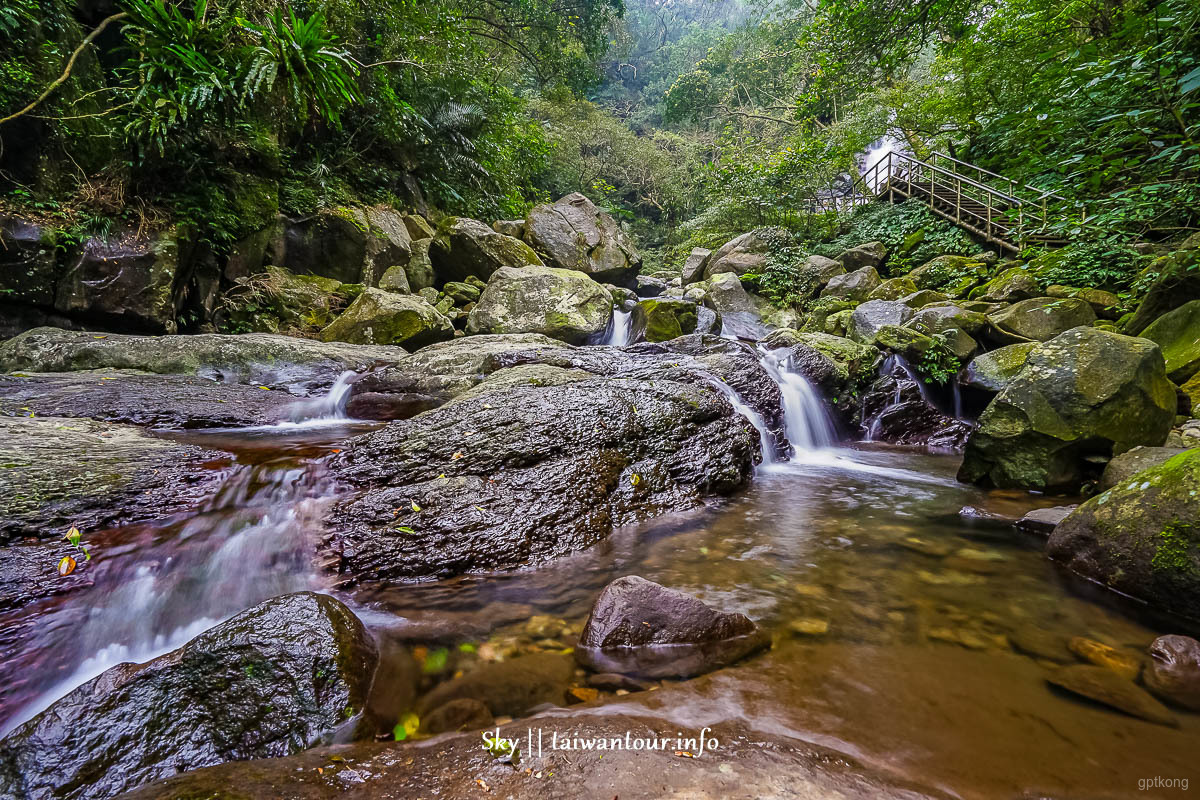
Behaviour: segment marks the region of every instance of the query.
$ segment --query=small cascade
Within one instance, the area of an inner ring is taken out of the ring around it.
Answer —
[[[632,327],[632,312],[620,310],[614,310],[614,316],[608,334],[602,344],[607,345],[621,347],[627,346],[630,342]]]
[[[792,456],[831,447],[836,440],[833,424],[819,395],[806,378],[788,368],[786,350],[764,350],[760,351],[760,363],[780,388],[782,395],[786,435],[792,446]]]
[[[37,670],[46,676],[64,676],[52,681],[29,680],[29,687],[37,692],[5,725],[1,734],[36,715],[66,693],[120,662],[144,662],[178,647],[214,625],[275,595],[321,588],[311,560],[325,510],[334,497],[331,484],[313,467],[286,461],[237,468],[198,515],[166,527],[147,526],[129,529],[133,539],[111,547],[92,564],[94,583],[77,608],[87,609],[84,615],[48,621],[41,629],[39,650],[56,658],[55,669]]]
[[[317,423],[349,420],[346,410],[352,384],[360,376],[355,371],[347,370],[340,375],[325,395],[311,399],[298,401],[290,405],[287,410],[288,420],[292,423]]]
[[[778,463],[781,459],[776,447],[775,441],[762,415],[744,401],[733,388],[723,381],[709,375],[710,384],[724,396],[733,407],[735,411],[747,419],[759,434],[763,464],[771,464]]]

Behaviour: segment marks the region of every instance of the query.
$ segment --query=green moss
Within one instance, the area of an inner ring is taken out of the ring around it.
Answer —
[[[1167,571],[1200,576],[1200,568],[1197,564],[1197,556],[1200,552],[1196,544],[1197,528],[1189,523],[1173,523],[1164,527],[1159,534],[1155,554],[1151,561],[1152,568],[1157,571]]]

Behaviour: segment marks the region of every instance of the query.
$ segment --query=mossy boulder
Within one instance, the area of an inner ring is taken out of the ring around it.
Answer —
[[[988,268],[985,263],[968,257],[952,255],[943,255],[933,259],[910,272],[908,277],[913,280],[919,289],[932,289],[941,291],[953,297],[964,296],[979,283],[986,279]]]
[[[1162,350],[1169,377],[1178,384],[1183,384],[1200,371],[1200,300],[1193,300],[1161,316],[1142,331],[1141,336],[1157,343]]]
[[[824,319],[820,332],[841,337],[846,336],[848,331],[853,313],[853,309],[843,309],[827,315]]]
[[[914,309],[920,309],[925,306],[937,304],[943,304],[949,302],[952,298],[948,294],[934,290],[925,289],[923,290],[918,290],[898,298],[903,303]]]
[[[1000,393],[1020,372],[1032,351],[1037,347],[1039,343],[1021,343],[1003,347],[981,354],[970,361],[960,381],[963,386],[993,393]]]
[[[1200,297],[1200,249],[1183,249],[1158,258],[1141,274],[1140,279],[1152,281],[1146,294],[1130,317],[1125,320],[1122,331],[1130,335],[1138,335],[1154,321],[1168,312],[1190,301]]]
[[[411,239],[402,215],[387,205],[363,208],[349,207],[328,208],[308,217],[290,221],[283,227],[281,237],[270,245],[268,256],[276,264],[297,275],[310,274],[334,279],[342,283],[374,286],[389,267],[406,264],[411,255]]]
[[[989,315],[992,326],[992,337],[1002,344],[1009,344],[1033,341],[1045,342],[1064,332],[1080,326],[1091,325],[1096,321],[1096,316],[1088,302],[1075,298],[1054,298],[1042,297],[1022,301]]]
[[[855,308],[850,314],[847,326],[847,337],[862,344],[873,344],[877,332],[886,325],[901,326],[913,317],[913,312],[907,305],[893,301],[876,300],[863,303]]]
[[[355,344],[382,345],[401,345],[409,349],[416,349],[435,342],[450,339],[454,335],[451,321],[420,297],[387,292],[377,289],[366,289],[344,312],[321,332],[321,339],[326,342],[340,341]]]
[[[872,266],[866,266],[854,271],[836,275],[831,278],[821,292],[822,298],[833,298],[859,302],[866,300],[881,284],[882,280],[877,270]]]
[[[467,324],[467,333],[538,333],[573,344],[597,342],[609,327],[613,314],[613,301],[610,292],[580,271],[540,266],[518,268],[505,267],[495,272],[470,315]]]
[[[816,332],[805,332],[782,328],[772,332],[762,340],[762,346],[772,350],[788,348],[787,367],[801,375],[812,383],[846,422],[850,422],[857,411],[859,397],[876,377],[876,370],[882,356],[876,348],[860,344],[844,337]]]
[[[686,300],[650,299],[640,301],[634,312],[631,335],[631,341],[664,342],[690,333],[719,333],[721,325],[719,313]]]
[[[334,279],[311,275],[296,275],[280,267],[268,266],[263,273],[241,278],[224,294],[213,320],[224,330],[234,333],[264,332],[269,333],[295,332],[300,333],[315,332],[329,324],[363,289],[360,284],[343,284]]]
[[[1177,403],[1175,388],[1167,378],[1161,352],[1153,342],[1086,327],[1074,328],[1031,351],[1023,368],[988,406],[968,442],[959,478],[964,481],[1005,488],[1022,488],[1046,491],[1074,491],[1095,472],[1094,464],[1139,445],[1162,446],[1174,421]]]
[[[987,283],[970,292],[971,298],[991,302],[1012,303],[1040,296],[1042,293],[1040,284],[1032,272],[1022,267],[1012,267],[1002,272]]]
[[[884,281],[867,296],[866,300],[898,300],[918,291],[915,282],[907,276],[894,277]]]
[[[1200,449],[1190,449],[1141,472],[1085,502],[1058,525],[1047,543],[1047,554],[1080,575],[1162,609],[1200,620]]]
[[[893,325],[884,325],[875,332],[873,339],[876,347],[902,356],[910,362],[918,361],[923,355],[935,347],[935,341],[932,337],[914,329]]]
[[[435,285],[440,287],[448,282],[463,282],[471,275],[486,281],[499,269],[542,265],[542,261],[530,246],[521,240],[499,233],[480,221],[462,217],[449,217],[442,221],[429,248],[429,256],[434,269]]]
[[[887,247],[882,241],[871,241],[842,252],[837,258],[846,271],[850,272],[867,267],[877,268],[883,265],[887,256]]]
[[[1115,320],[1119,315],[1120,298],[1115,293],[1095,288],[1079,288],[1055,284],[1047,287],[1045,292],[1046,296],[1057,298],[1078,298],[1088,303],[1099,318],[1109,320]]]
[[[610,214],[599,209],[585,196],[579,193],[571,193],[552,204],[544,204],[534,207],[526,217],[524,240],[545,259],[549,266],[582,272],[596,281],[628,284],[641,266],[641,257],[633,243]]]
[[[464,306],[477,301],[481,295],[482,289],[479,287],[467,282],[447,282],[443,287],[443,291],[446,296],[450,298],[454,306]]]

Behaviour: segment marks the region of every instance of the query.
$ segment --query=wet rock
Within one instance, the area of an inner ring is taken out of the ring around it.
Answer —
[[[1179,635],[1158,636],[1148,649],[1150,660],[1143,675],[1143,681],[1149,690],[1168,703],[1193,711],[1200,711],[1200,642],[1192,638]]]
[[[1142,669],[1142,660],[1136,655],[1124,652],[1094,640],[1076,636],[1068,640],[1068,648],[1079,658],[1096,666],[1103,667],[1130,681],[1136,681]]]
[[[709,496],[728,494],[743,484],[759,454],[759,435],[719,392],[701,360],[648,344],[624,350],[593,348],[550,348],[497,355],[493,374],[482,384],[472,375],[467,382],[476,387],[443,406],[356,439],[354,447],[334,458],[330,468],[360,495],[336,507],[330,520],[336,535],[329,546],[341,554],[344,571],[359,580],[445,574],[536,563],[588,547],[608,535],[613,526],[696,505]],[[566,381],[507,380],[512,367],[540,364],[556,368]],[[753,375],[765,375],[752,355],[716,352],[707,358],[753,364]],[[423,510],[418,513],[408,510],[414,500]]]
[[[1167,313],[1145,328],[1139,335],[1158,344],[1163,352],[1169,379],[1178,384],[1182,384],[1200,371],[1200,300],[1193,300]]]
[[[180,248],[175,230],[171,229],[142,239],[130,231],[108,240],[96,237],[88,239],[66,269],[57,284],[54,309],[69,316],[85,318],[102,324],[154,333],[174,333],[177,328],[176,315],[178,311],[176,300],[184,281],[180,263]]]
[[[636,273],[641,264],[641,257],[631,241],[611,215],[600,210],[583,194],[572,193],[551,204],[535,206],[526,217],[525,241],[546,258],[546,264],[559,268],[579,271],[597,281],[627,284]]]
[[[827,633],[829,629],[829,624],[828,620],[813,618],[802,618],[793,620],[788,623],[788,629],[795,634],[802,636],[821,636]]]
[[[451,321],[420,297],[399,294],[368,288],[336,319],[321,332],[321,339],[326,342],[340,341],[353,344],[405,346],[412,349],[452,338],[453,329]]]
[[[758,273],[762,271],[771,250],[771,244],[754,230],[740,235],[723,245],[708,260],[703,274],[706,279],[722,273],[732,273],[739,277],[748,273]]]
[[[497,232],[478,220],[452,216],[442,222],[430,247],[430,258],[434,268],[436,285],[440,286],[450,281],[461,282],[472,276],[487,281],[500,269],[542,266],[542,261],[530,246],[521,240]]]
[[[586,682],[589,687],[606,691],[613,691],[624,690],[630,692],[646,691],[656,684],[620,673],[592,673],[587,676]]]
[[[1017,528],[1025,532],[1045,536],[1049,536],[1061,521],[1067,517],[1077,506],[1073,505],[1035,509],[1030,511],[1014,523]]]
[[[1177,727],[1178,722],[1169,710],[1147,693],[1129,680],[1106,668],[1088,665],[1073,665],[1060,668],[1047,677],[1048,682],[1067,691],[1153,723]]]
[[[7,544],[24,537],[53,540],[60,539],[72,524],[86,532],[110,526],[159,518],[192,506],[208,495],[222,476],[219,471],[205,468],[206,464],[225,461],[225,454],[155,438],[136,428],[87,420],[46,417],[0,418],[0,540]]]
[[[611,294],[584,273],[572,270],[537,266],[517,269],[506,267],[496,271],[468,319],[467,333],[539,333],[573,344],[595,342],[608,329],[613,315]]]
[[[866,300],[882,300],[895,301],[918,292],[916,284],[905,275],[885,280],[867,296]]]
[[[721,329],[720,314],[705,307],[683,300],[660,300],[652,299],[639,302],[639,310],[635,312],[631,333],[631,341],[663,342],[685,335],[694,333],[707,334],[719,334]]]
[[[1017,652],[1030,657],[1062,664],[1070,663],[1075,661],[1075,655],[1068,649],[1066,641],[1063,637],[1050,633],[1034,627],[1021,627],[1008,633],[1008,639],[1013,648]]]
[[[288,418],[288,407],[297,400],[289,393],[241,384],[224,384],[193,376],[179,375],[159,375],[107,370],[65,373],[37,373],[26,377],[0,376],[0,415],[20,416],[88,418],[105,422],[124,423],[159,429],[196,429],[270,424]]]
[[[1185,451],[1162,464],[1139,473],[1128,480],[1086,501],[1058,525],[1047,544],[1046,554],[1081,575],[1123,593],[1185,616],[1200,618],[1200,528],[1195,521],[1200,518],[1200,448]]]
[[[62,540],[64,528],[53,531],[59,538],[59,542],[12,544],[0,547],[0,612],[6,612],[43,599],[65,594],[92,585],[90,569],[79,550]],[[57,564],[65,556],[77,557],[79,564],[74,572],[66,576],[58,574]],[[4,481],[0,480],[0,487],[8,489]]]
[[[49,709],[10,733],[3,741],[4,758],[0,760],[0,786],[7,795],[20,797],[105,799],[148,782],[187,770],[238,760],[284,756],[302,751],[319,735],[337,727],[362,709],[376,659],[375,649],[360,621],[343,604],[325,595],[301,593],[271,599],[206,632],[179,649],[144,664],[119,664],[55,702]]]
[[[989,316],[992,326],[992,338],[1002,345],[1033,341],[1046,342],[1067,331],[1080,326],[1089,326],[1096,321],[1095,313],[1085,301],[1077,299],[1033,298],[1012,305]]]
[[[913,311],[906,305],[893,301],[874,300],[863,303],[853,310],[848,327],[847,337],[862,344],[873,344],[877,332],[886,325],[901,326],[912,317]]]
[[[642,275],[638,275],[635,280],[636,288],[636,296],[648,298],[652,298],[661,296],[671,288],[665,280],[652,276]]]
[[[54,234],[50,229],[11,215],[0,213],[0,299],[9,302],[31,305],[49,309],[53,307],[55,300],[55,288],[59,271],[56,255],[56,243]]]
[[[847,423],[852,423],[859,411],[861,393],[873,382],[881,356],[875,348],[863,345],[846,338],[820,333],[805,333],[783,328],[772,332],[762,343],[768,349],[789,348],[784,367],[801,375],[817,388],[821,396],[830,400],[835,411]]]
[[[1006,346],[979,355],[969,362],[959,382],[965,387],[992,393],[1000,393],[1020,373],[1030,354],[1038,345],[1032,342]]]
[[[1073,491],[1089,475],[1091,455],[1107,458],[1138,445],[1162,445],[1175,417],[1176,400],[1174,386],[1167,380],[1160,352],[1153,343],[1092,328],[1075,328],[1032,351],[1021,371],[982,413],[977,430],[969,438],[959,480],[1006,488],[1026,488],[1049,491]]]
[[[1117,486],[1144,470],[1163,464],[1183,452],[1187,448],[1169,447],[1156,447],[1138,446],[1113,458],[1106,466],[1097,487],[1101,492]]]
[[[494,724],[494,717],[486,704],[480,700],[468,697],[461,697],[447,702],[431,710],[421,721],[421,727],[426,733],[437,734],[452,731],[481,730]]]
[[[100,334],[54,328],[36,328],[0,344],[0,369],[11,372],[70,372],[78,370],[121,369],[166,374],[194,375],[223,382],[291,388],[298,390],[327,387],[345,370],[359,371],[377,363],[394,361],[406,354],[402,348],[329,343],[272,334],[151,336]]]
[[[863,301],[880,286],[882,280],[874,267],[867,266],[856,270],[833,276],[828,281],[821,293],[821,298],[832,298],[858,302]]]
[[[1151,323],[1175,309],[1200,297],[1200,249],[1186,249],[1160,257],[1153,262],[1146,272],[1157,276],[1131,318],[1125,323],[1123,331],[1130,335],[1140,335]]]
[[[883,265],[887,252],[886,245],[879,241],[872,241],[844,251],[837,258],[847,272],[854,271],[866,267],[878,268]]]
[[[1088,303],[1099,319],[1115,320],[1120,316],[1119,311],[1120,298],[1115,293],[1093,288],[1080,288],[1058,285],[1051,285],[1046,288],[1046,296],[1060,298],[1078,298]]]
[[[725,666],[768,646],[768,638],[753,621],[741,614],[722,613],[693,597],[635,576],[628,576],[611,582],[596,600],[575,651],[578,662],[593,671],[627,673],[644,677],[690,677]]]
[[[686,286],[703,280],[708,262],[712,254],[710,249],[696,247],[690,252],[681,270],[681,285]]]
[[[768,333],[762,323],[760,312],[736,275],[732,273],[720,273],[707,280],[704,285],[706,292],[703,302],[705,306],[718,313],[721,318],[724,332],[739,338],[756,340]]]
[[[568,656],[555,653],[538,653],[500,662],[485,664],[463,675],[438,685],[418,702],[417,713],[421,718],[452,701],[467,699],[483,703],[493,716],[522,716],[537,706],[547,703],[559,705],[565,704],[565,694],[574,671],[572,659]]]

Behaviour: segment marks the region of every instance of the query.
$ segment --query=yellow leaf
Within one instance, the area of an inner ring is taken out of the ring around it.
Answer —
[[[71,574],[76,568],[76,561],[70,556],[64,556],[58,564],[57,570],[60,576],[66,576]]]
[[[422,510],[420,506],[414,501],[412,501],[411,504],[412,510],[419,513]]]
[[[632,473],[630,479],[631,485],[635,487],[639,485],[641,481],[640,476],[636,473]]]

